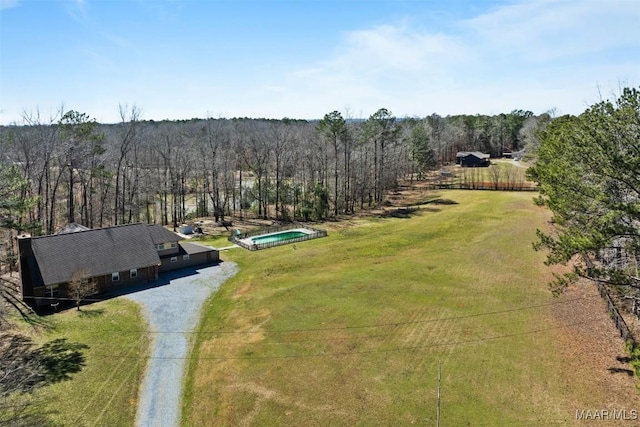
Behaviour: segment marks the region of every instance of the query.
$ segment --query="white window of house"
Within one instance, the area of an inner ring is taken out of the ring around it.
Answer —
[[[183,254],[183,261],[189,260],[189,254],[185,254],[184,256]]]
[[[172,263],[176,263],[177,261],[177,257],[171,257],[170,262]]]
[[[137,276],[137,269],[131,269],[130,272],[130,278],[136,278]]]
[[[176,242],[172,242],[170,247],[172,248],[176,248],[177,247],[177,243]]]
[[[116,272],[112,273],[112,282],[120,281],[119,280],[120,278],[119,273],[120,272]]]
[[[164,249],[164,245],[162,242],[161,244],[157,244],[156,247],[157,250],[162,250]]]

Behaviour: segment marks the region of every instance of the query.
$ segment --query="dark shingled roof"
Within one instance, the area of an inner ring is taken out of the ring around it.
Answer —
[[[217,250],[214,248],[196,243],[190,242],[180,242],[179,245],[181,249],[181,254],[191,254],[189,255],[200,253],[213,252]]]
[[[174,233],[165,229],[165,228],[158,224],[148,225],[148,230],[154,245],[167,242],[178,242],[182,238]]]
[[[157,242],[178,241],[179,237],[159,226],[150,226],[146,224],[132,224],[58,235],[40,237],[32,239],[32,247],[45,285],[69,282],[76,271],[85,270],[90,277],[108,275],[115,272],[138,268],[160,265],[160,259],[155,248],[155,239],[165,238],[171,240],[162,240]]]
[[[472,155],[480,159],[488,159],[490,158],[490,154],[483,153],[479,152],[458,152],[456,157],[468,157],[466,156]]]

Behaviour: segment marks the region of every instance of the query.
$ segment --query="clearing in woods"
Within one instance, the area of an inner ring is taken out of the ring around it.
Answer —
[[[640,409],[634,378],[627,375],[616,358],[626,356],[596,292],[572,290],[557,300],[546,287],[552,273],[543,264],[544,254],[532,251],[536,228],[548,228],[549,212],[532,204],[532,193],[504,192],[443,191],[431,196],[457,203],[427,203],[400,217],[385,215],[326,224],[330,237],[256,252],[232,250],[221,256],[239,263],[240,272],[205,305],[188,372],[183,407],[183,424],[191,426],[250,425],[436,425],[438,363],[442,364],[441,426],[483,425],[583,425],[576,418],[576,410]]]

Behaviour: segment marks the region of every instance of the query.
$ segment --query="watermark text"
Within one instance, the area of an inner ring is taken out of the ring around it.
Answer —
[[[578,409],[575,414],[576,420],[592,420],[615,421],[629,421],[638,420],[638,411],[635,409],[617,409],[601,408],[595,409]]]

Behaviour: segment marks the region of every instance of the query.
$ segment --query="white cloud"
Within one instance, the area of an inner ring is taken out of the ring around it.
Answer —
[[[65,2],[66,9],[94,35],[77,43],[75,50],[86,79],[74,79],[73,87],[81,92],[75,95],[62,85],[48,88],[52,100],[65,99],[72,108],[87,112],[101,121],[116,121],[118,103],[135,102],[145,110],[145,117],[153,119],[203,117],[211,112],[225,116],[319,118],[333,110],[350,111],[353,117],[367,117],[383,106],[398,115],[459,114],[497,114],[518,108],[540,113],[556,106],[560,113],[579,113],[598,100],[598,89],[606,96],[618,90],[618,81],[629,87],[640,84],[640,10],[637,0],[532,0],[496,7],[473,18],[441,25],[435,30],[421,26],[409,17],[399,23],[361,27],[345,33],[328,54],[302,65],[273,67],[246,60],[241,62],[194,59],[180,49],[146,49],[134,42],[135,36],[120,33],[92,18],[91,2]],[[0,123],[10,121],[11,107],[2,105]],[[34,95],[15,94],[16,99],[47,99],[34,89]],[[293,67],[287,72],[273,75],[273,68]],[[0,0],[0,6],[17,5],[16,1]],[[161,7],[159,2],[141,2],[147,7]]]
[[[454,52],[461,48],[452,38],[441,34],[424,34],[418,33],[405,26],[396,26],[386,25],[367,30],[360,30],[349,33],[346,37],[345,44],[337,56],[330,64],[335,67],[359,65],[363,68],[373,64],[380,70],[398,70],[414,72],[433,69],[439,59],[450,52]]]
[[[442,114],[508,112],[515,108],[530,109],[538,114],[556,106],[562,112],[578,114],[596,98],[599,85],[614,86],[620,79],[632,85],[637,84],[640,78],[640,64],[638,55],[640,10],[635,0],[619,1],[582,0],[568,1],[540,0],[499,7],[469,20],[456,22],[451,32],[431,32],[407,25],[383,25],[346,33],[333,55],[307,68],[293,71],[283,81],[271,83],[283,89],[277,103],[304,106],[306,117],[320,117],[326,112],[349,105],[367,115],[384,106],[399,114],[415,114],[423,116],[435,112]],[[630,57],[619,57],[621,49],[629,49]],[[313,100],[313,105],[305,105],[303,99]]]
[[[397,26],[386,25],[347,33],[341,45],[336,48],[332,56],[307,68],[295,70],[288,74],[283,81],[272,84],[279,87],[279,98],[275,101],[283,111],[287,105],[300,105],[298,112],[289,112],[289,116],[309,118],[319,117],[332,110],[350,107],[355,115],[361,112],[367,116],[382,107],[393,108],[393,103],[400,109],[416,94],[415,89],[423,85],[428,92],[434,86],[450,86],[449,69],[462,66],[472,54],[454,37],[442,34],[419,33],[404,24]]]
[[[638,47],[640,42],[640,32],[637,25],[640,20],[640,7],[636,0],[538,0],[504,6],[461,23],[462,28],[478,36],[478,44],[483,48],[497,55],[514,55],[532,61],[545,61],[559,58],[572,57],[608,49],[629,46]]]

